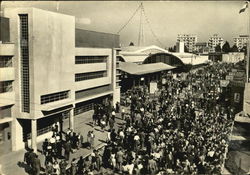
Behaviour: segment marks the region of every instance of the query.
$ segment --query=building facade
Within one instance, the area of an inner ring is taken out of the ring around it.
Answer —
[[[234,44],[234,46],[235,44],[240,51],[245,45],[246,48],[249,38],[249,36],[247,35],[239,35],[239,37],[235,37],[233,38]]]
[[[1,121],[5,123],[1,128],[1,132],[8,133],[5,137],[10,138],[10,147],[12,151],[18,150],[30,145],[33,149],[37,150],[37,143],[52,135],[51,129],[54,124],[58,124],[61,130],[68,128],[74,129],[79,123],[76,116],[89,110],[93,109],[93,104],[111,100],[114,103],[119,100],[119,86],[116,73],[116,58],[117,50],[114,48],[119,47],[119,36],[117,35],[92,32],[90,39],[84,42],[78,40],[82,35],[89,36],[89,31],[79,29],[75,29],[75,17],[34,8],[6,8],[4,12],[4,16],[9,19],[10,39],[11,43],[4,43],[0,44],[1,52],[1,61],[6,67],[0,69],[1,75],[0,80],[2,89],[7,92],[0,93],[1,103]],[[107,37],[107,42],[103,41],[103,37]],[[9,123],[9,129],[4,129],[7,127],[6,123]],[[91,37],[96,39],[92,42]]]
[[[8,148],[8,145],[12,144],[11,143],[11,128],[13,119],[12,116],[13,115],[11,111],[12,108],[15,103],[15,94],[13,89],[15,80],[14,57],[14,43],[11,43],[10,40],[9,33],[10,35],[9,28],[9,20],[8,18],[0,17],[0,34],[1,32],[0,39],[0,147],[4,147]],[[0,151],[0,155],[2,152],[2,154],[6,151]]]
[[[224,43],[223,38],[218,36],[218,34],[215,34],[209,38],[208,43],[209,48],[209,52],[215,52],[215,47],[218,45],[220,45],[221,49]]]
[[[187,48],[189,53],[190,52],[191,53],[195,51],[195,45],[197,41],[197,37],[196,35],[186,34],[178,34],[177,38],[177,42],[184,42],[184,44]]]
[[[208,53],[209,52],[208,43],[206,42],[197,42],[195,45],[195,51],[198,53]]]

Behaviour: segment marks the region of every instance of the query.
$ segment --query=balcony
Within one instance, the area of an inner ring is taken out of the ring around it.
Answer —
[[[0,55],[1,55],[5,56],[3,55],[10,56],[14,55],[15,50],[14,49],[14,43],[0,43]]]
[[[7,105],[11,105],[15,104],[15,93],[13,92],[7,92],[3,93],[0,93],[0,102],[1,100],[0,105],[0,107],[7,106]]]
[[[12,67],[3,67],[5,68],[0,68],[0,81],[8,81],[13,80],[15,79],[15,75],[14,68]]]

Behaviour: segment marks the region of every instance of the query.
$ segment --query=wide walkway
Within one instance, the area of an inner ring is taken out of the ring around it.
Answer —
[[[93,128],[92,121],[92,115],[93,111],[90,111],[74,117],[78,118],[76,119],[77,123],[75,123],[75,132],[79,133],[79,132],[83,135],[84,139],[85,142],[86,140],[88,131],[92,130],[93,132],[94,130],[95,138],[95,145],[94,143],[95,148],[98,148],[104,145],[107,137],[107,133],[106,131],[102,132],[99,126],[94,126]],[[27,175],[26,171],[25,170],[25,164],[23,163],[23,159],[25,151],[26,150],[22,150],[14,152],[13,152],[0,156],[0,164],[2,167],[2,171],[0,171],[0,175],[4,174],[7,175]],[[78,149],[75,153],[71,154],[69,163],[74,158],[78,158],[81,156],[85,157],[86,156],[92,152],[91,150],[84,148]],[[42,143],[38,143],[38,154],[41,161],[42,167],[44,167],[44,157],[39,151],[42,147]],[[122,124],[123,122],[120,118],[120,114],[117,114],[116,125],[115,123],[115,128],[117,128],[117,126]],[[106,130],[109,128],[107,126]]]

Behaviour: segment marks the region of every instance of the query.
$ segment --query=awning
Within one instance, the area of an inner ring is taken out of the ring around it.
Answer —
[[[10,122],[14,119],[11,117],[8,117],[0,119],[0,124],[8,122]]]
[[[135,75],[140,75],[152,73],[157,72],[168,70],[171,70],[175,68],[175,67],[168,65],[164,63],[159,63],[143,64],[139,65],[135,63],[125,62],[119,62],[119,66],[120,70],[121,70],[130,74]]]
[[[46,112],[46,110],[42,110],[42,113],[45,114],[43,115],[47,117],[48,116],[54,115],[60,113],[71,110],[71,108],[72,110],[74,106],[71,104],[66,106],[56,108],[56,109],[51,110],[47,110]]]

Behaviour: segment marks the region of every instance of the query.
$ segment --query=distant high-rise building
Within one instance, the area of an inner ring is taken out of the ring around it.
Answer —
[[[214,34],[213,36],[209,38],[208,43],[210,53],[211,52],[215,52],[215,48],[218,44],[219,45],[222,47],[223,43],[224,43],[223,38],[218,36],[218,34]]]
[[[234,41],[234,45],[236,45],[240,51],[244,46],[247,46],[248,38],[249,40],[249,35],[239,35],[239,37],[234,37],[233,39]]]
[[[193,52],[195,49],[195,45],[197,41],[197,37],[196,35],[186,34],[178,34],[177,38],[177,42],[184,42],[184,44],[187,48],[189,53],[190,52]]]

